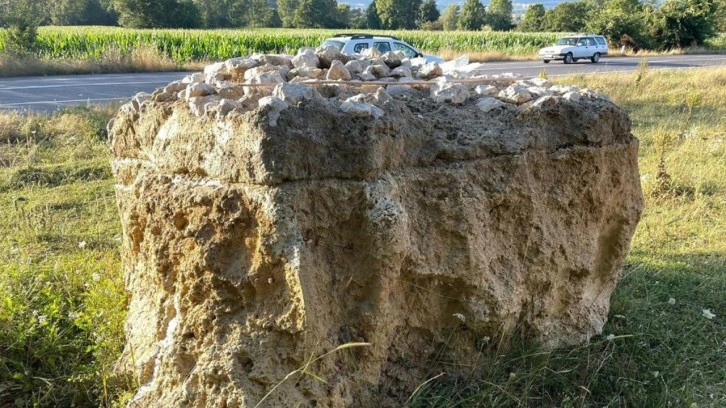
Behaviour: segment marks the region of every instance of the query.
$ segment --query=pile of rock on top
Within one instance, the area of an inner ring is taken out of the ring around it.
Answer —
[[[442,64],[426,62],[421,58],[408,59],[402,52],[379,53],[369,49],[366,53],[354,55],[343,54],[332,46],[318,48],[301,48],[295,56],[279,54],[258,54],[244,58],[234,58],[205,67],[204,72],[190,75],[150,94],[144,93],[138,94],[123,109],[140,110],[142,104],[148,101],[163,102],[186,101],[193,115],[222,118],[233,111],[247,111],[260,107],[271,106],[270,124],[274,126],[280,111],[310,99],[335,103],[340,110],[353,116],[378,118],[386,114],[380,106],[393,98],[427,97],[438,103],[462,104],[474,96],[480,109],[490,111],[506,104],[541,106],[556,103],[561,98],[575,102],[583,98],[606,98],[591,91],[571,86],[557,86],[542,78],[524,78],[516,74],[482,75],[483,63],[469,63],[466,55]]]

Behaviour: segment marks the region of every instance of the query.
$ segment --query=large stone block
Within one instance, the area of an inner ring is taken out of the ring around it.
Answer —
[[[336,102],[316,97],[279,109],[230,110],[225,116],[194,116],[184,102],[145,101],[142,109],[122,109],[109,126],[117,195],[123,228],[122,264],[130,297],[126,347],[118,368],[135,373],[142,385],[133,401],[143,407],[253,407],[278,384],[263,406],[374,407],[400,406],[418,384],[441,369],[452,375],[476,373],[476,354],[485,347],[497,347],[517,333],[550,346],[579,343],[600,332],[606,320],[610,297],[642,208],[637,161],[638,144],[625,113],[606,99],[587,95],[576,101],[554,96],[544,105],[499,103],[497,109],[484,110],[477,105],[478,96],[459,105],[439,104],[412,90],[400,99],[389,98],[378,106],[383,115],[359,119],[342,111]],[[306,368],[326,383],[307,375],[285,376],[318,356],[352,341],[370,345],[333,352]]]

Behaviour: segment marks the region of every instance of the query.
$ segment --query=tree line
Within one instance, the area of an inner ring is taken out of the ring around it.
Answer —
[[[480,0],[466,0],[461,6],[454,4],[439,12],[434,0],[374,0],[366,10],[352,8],[335,0],[0,0],[0,25],[8,27],[11,37],[34,36],[33,29],[40,25],[116,25],[133,28],[224,28],[257,27],[372,29],[476,30],[480,29],[561,32],[590,32],[604,34],[613,44],[621,43],[636,48],[663,49],[698,45],[717,32],[726,32],[726,0],[584,0],[562,3],[547,11],[542,4],[530,4],[523,16],[515,18],[511,0],[490,0],[486,7]]]

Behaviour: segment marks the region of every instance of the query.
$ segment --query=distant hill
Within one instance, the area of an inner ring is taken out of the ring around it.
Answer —
[[[558,4],[564,2],[572,2],[577,0],[539,0],[541,1],[533,0],[513,0],[513,7],[516,14],[524,11],[528,5],[533,4],[540,3],[544,5],[547,10],[554,7]],[[338,0],[339,3],[347,4],[355,8],[367,8],[372,1],[373,0]],[[460,5],[464,3],[464,0],[437,0],[436,2],[440,11],[443,11],[449,4],[456,4]],[[489,0],[481,0],[482,4],[488,5]]]

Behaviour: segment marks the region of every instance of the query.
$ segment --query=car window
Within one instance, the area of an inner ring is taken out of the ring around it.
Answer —
[[[573,37],[567,37],[563,38],[559,38],[555,45],[561,45],[572,46],[576,44],[577,40],[577,38]]]
[[[333,40],[327,40],[323,42],[322,46],[324,47],[328,46],[332,46],[336,48],[338,51],[342,51],[343,48],[345,44],[344,42]]]
[[[399,51],[403,52],[405,56],[409,58],[413,58],[417,57],[419,53],[416,50],[409,46],[405,44],[397,42],[394,42],[393,45],[395,51]]]
[[[582,38],[578,40],[576,45],[579,46],[586,46],[587,44],[587,39],[583,38]]]
[[[354,46],[354,51],[355,53],[359,53],[365,49],[369,48],[367,43],[359,43]]]
[[[600,45],[602,46],[606,45],[606,42],[604,38],[602,37],[595,37],[596,42]]]
[[[377,50],[382,53],[385,53],[391,51],[390,43],[386,42],[374,42],[373,48]]]
[[[587,45],[590,46],[596,46],[596,44],[595,40],[591,38],[587,38],[586,41],[587,39]]]

